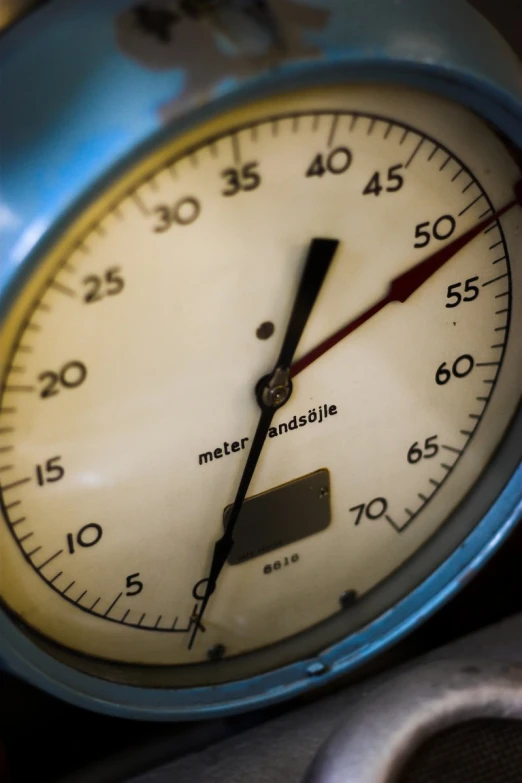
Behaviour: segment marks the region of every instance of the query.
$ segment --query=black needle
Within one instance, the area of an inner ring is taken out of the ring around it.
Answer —
[[[194,625],[188,647],[192,647],[210,597],[215,589],[218,578],[234,545],[233,532],[255,470],[275,412],[288,401],[292,390],[290,375],[290,367],[299,342],[339,243],[336,239],[314,238],[311,242],[291,314],[278,359],[272,373],[260,380],[256,387],[256,396],[261,409],[261,414],[223,536],[215,542],[207,584],[199,613],[194,619]]]

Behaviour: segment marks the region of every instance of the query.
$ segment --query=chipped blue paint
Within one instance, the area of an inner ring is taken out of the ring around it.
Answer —
[[[233,53],[233,47],[219,39],[213,52],[196,47],[186,62],[171,61],[154,68],[116,43],[115,22],[131,6],[129,0],[52,0],[7,32],[0,41],[0,104],[2,108],[2,186],[0,190],[0,322],[15,294],[66,220],[137,157],[183,128],[250,98],[293,86],[345,80],[373,80],[407,84],[444,95],[476,110],[522,149],[522,74],[519,63],[499,35],[462,0],[273,0],[275,13],[284,6],[288,24],[297,26],[291,49],[262,64]],[[127,717],[163,720],[208,717],[259,707],[294,696],[355,668],[398,640],[450,597],[487,559],[511,531],[522,513],[522,468],[518,469],[483,519],[453,554],[412,592],[379,617],[312,660],[304,660],[248,680],[219,686],[178,690],[129,687],[89,676],[62,664],[39,649],[0,611],[1,654],[10,670],[55,695],[85,707]],[[215,55],[219,66],[200,71],[202,50],[206,60]],[[200,69],[197,83],[193,77],[196,66]],[[325,15],[310,16],[310,9]]]
[[[2,187],[0,193],[0,291],[50,228],[79,196],[108,171],[121,156],[159,128],[157,106],[182,92],[184,77],[181,69],[164,73],[150,73],[119,52],[114,45],[113,14],[130,3],[120,0],[110,3],[90,2],[72,3],[67,0],[48,4],[7,33],[0,46],[0,105],[2,109],[1,147],[2,155]]]

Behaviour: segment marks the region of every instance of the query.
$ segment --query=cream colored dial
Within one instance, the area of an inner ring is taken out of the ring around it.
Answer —
[[[68,648],[123,662],[183,664],[255,651],[311,628],[367,593],[408,560],[439,529],[472,488],[497,447],[516,409],[521,385],[521,209],[515,206],[489,225],[403,303],[390,304],[298,374],[290,401],[276,414],[248,494],[271,493],[269,529],[280,528],[282,544],[263,553],[263,530],[253,533],[253,550],[224,568],[192,649],[187,645],[201,601],[197,586],[207,576],[215,540],[223,533],[223,510],[232,503],[260,413],[253,389],[275,362],[311,237],[334,237],[341,242],[296,353],[298,359],[380,299],[395,278],[511,201],[519,170],[499,140],[475,116],[440,99],[406,90],[362,86],[301,93],[245,107],[164,148],[96,204],[47,259],[12,314],[6,335],[1,416],[0,474],[5,522],[0,530],[1,588],[5,603],[29,625]],[[278,489],[321,470],[326,478],[311,501],[306,531],[286,506],[277,511]]]

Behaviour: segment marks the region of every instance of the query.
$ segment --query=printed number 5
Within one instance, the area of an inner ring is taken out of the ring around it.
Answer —
[[[143,583],[136,577],[139,577],[141,573],[137,572],[126,577],[126,596],[133,596],[139,594],[143,588]]]

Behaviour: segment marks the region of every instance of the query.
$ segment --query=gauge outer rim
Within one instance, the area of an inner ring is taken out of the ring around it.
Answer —
[[[79,706],[129,718],[162,720],[207,718],[258,708],[299,694],[354,669],[388,647],[427,618],[481,568],[522,517],[522,469],[520,465],[486,515],[447,560],[396,605],[351,636],[330,647],[315,659],[300,661],[249,679],[215,686],[180,689],[143,688],[113,683],[80,672],[41,651],[6,614],[0,611],[0,651],[7,669],[49,692]],[[82,176],[74,176],[74,192],[67,192],[67,201],[74,203],[71,210],[57,204],[54,213],[45,215],[52,229],[44,230],[14,263],[13,253],[18,237],[9,237],[3,243],[0,277],[0,324],[25,280],[60,231],[107,182],[115,181],[122,170],[167,139],[244,102],[293,88],[350,81],[374,81],[404,85],[429,91],[468,106],[504,133],[517,146],[522,149],[522,99],[513,89],[513,62],[492,29],[490,51],[484,52],[482,68],[477,68],[476,55],[467,64],[442,47],[438,60],[424,61],[365,46],[363,41],[358,49],[333,50],[325,38],[321,60],[286,61],[270,72],[263,71],[227,86],[221,82],[208,85],[204,96],[193,96],[208,101],[207,108],[183,111],[165,129],[155,112],[155,120],[119,142],[112,155],[116,163],[106,177],[93,170],[93,161],[87,158]],[[455,0],[450,0],[456,15],[467,26],[462,48],[472,50],[476,15]],[[505,64],[506,80],[491,79],[488,72],[488,60],[499,57]],[[146,95],[140,96],[142,114],[150,119],[151,106]],[[117,3],[112,0],[96,13],[114,14]],[[31,26],[21,22],[14,30],[18,39]],[[17,85],[4,78],[2,90],[16,89]],[[36,15],[42,23],[42,12],[62,3],[47,5]],[[58,140],[60,131],[58,116],[53,131]],[[36,216],[30,213],[23,215],[30,225]],[[83,22],[80,12],[74,17],[78,26]]]

